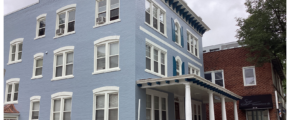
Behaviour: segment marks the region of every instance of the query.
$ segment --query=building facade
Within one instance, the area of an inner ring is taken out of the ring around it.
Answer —
[[[220,85],[225,87],[225,88],[234,92],[243,97],[243,99],[239,101],[239,109],[238,111],[240,120],[285,120],[286,118],[285,100],[286,96],[282,89],[282,80],[285,78],[281,64],[279,61],[273,60],[268,63],[265,63],[262,67],[257,67],[251,63],[247,61],[247,53],[249,53],[246,48],[242,47],[236,42],[232,42],[230,43],[222,44],[206,47],[204,49],[204,65],[205,73],[204,71],[205,78]],[[215,104],[215,110],[219,112],[217,112],[216,119],[221,119],[220,112],[221,107],[220,104]],[[227,107],[227,112],[231,112],[234,110],[230,108],[232,107]],[[228,119],[233,119],[233,115],[228,115]],[[232,106],[232,104],[225,104],[228,106]]]

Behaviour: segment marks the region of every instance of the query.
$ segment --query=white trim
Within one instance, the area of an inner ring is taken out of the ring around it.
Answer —
[[[255,66],[250,66],[246,67],[242,67],[243,74],[243,78],[244,86],[256,86],[257,84],[256,75],[255,70]],[[247,85],[245,81],[245,74],[244,69],[246,69],[247,68],[253,68],[253,72],[255,84],[253,84]]]
[[[278,99],[277,92],[275,89],[275,97],[276,109],[279,109]]]
[[[74,75],[66,75],[68,76],[55,77],[52,79],[50,80],[53,81],[61,80],[65,79],[74,78]]]
[[[150,44],[165,52],[167,52],[167,49],[164,48],[155,43],[150,40],[146,38],[145,37],[145,41]]]
[[[158,97],[159,104],[158,108],[160,109],[158,109],[159,113],[159,120],[162,120],[162,111],[167,111],[166,112],[166,118],[168,118],[168,94],[163,92],[158,91],[149,89],[146,89],[146,98],[147,96],[147,95],[151,97],[151,108],[147,108],[147,104],[146,107],[145,106],[147,112],[147,109],[150,109],[151,116],[151,120],[155,120],[155,116],[154,111],[156,110],[155,107],[155,102],[154,104],[155,100],[154,101],[155,97]],[[166,104],[166,109],[164,110],[162,108],[162,98],[164,98],[166,103],[165,106]],[[146,100],[147,102],[147,97]]]
[[[29,120],[34,120],[36,119],[32,119],[32,113],[33,103],[36,102],[40,102],[41,96],[32,96],[30,99],[30,105],[29,116]],[[38,113],[40,110],[40,105],[39,103]],[[39,117],[39,112],[38,115]],[[38,120],[38,119],[37,118],[37,120]]]
[[[141,26],[140,25],[140,30],[146,33],[157,40],[169,47],[179,53],[186,57],[190,60],[199,65],[202,66],[202,64],[198,62],[191,57],[187,55],[185,54],[187,53],[184,53],[178,49],[168,43],[167,41],[163,40],[147,30]]]
[[[109,40],[118,40],[119,42],[120,36],[116,36],[118,35],[114,36],[110,36],[104,37],[94,41],[94,44],[101,44],[103,42],[107,42]]]
[[[72,97],[73,93],[74,92],[58,92],[56,93],[55,93],[51,95],[51,99],[56,99],[62,97]]]
[[[5,106],[7,104],[18,104],[18,99],[19,99],[18,96],[16,101],[14,101],[15,86],[15,84],[18,84],[18,94],[19,92],[19,86],[20,78],[12,78],[6,81],[5,96],[4,102]],[[10,101],[8,102],[7,103],[8,91],[8,86],[11,85],[12,85],[11,91],[10,95],[11,93],[10,97]]]
[[[7,63],[7,65],[18,63],[23,61],[21,60],[15,60],[15,61]]]
[[[145,72],[147,72],[151,74],[155,75],[159,77],[163,77],[161,78],[167,77],[165,76],[155,72],[150,71],[152,70],[145,69]],[[166,71],[167,71],[167,70],[166,69]]]
[[[57,54],[61,52],[68,51],[73,51],[74,50],[74,46],[66,46],[64,47],[59,48],[55,50],[54,49],[54,54]]]
[[[94,74],[92,75],[105,73],[118,71],[122,70],[118,67],[116,68],[114,68],[102,70],[95,71],[91,74]]]
[[[119,91],[119,87],[117,86],[105,86],[103,87],[97,88],[93,90],[94,95],[96,93],[98,93],[106,91],[117,91],[115,92]]]
[[[192,68],[196,70],[194,71],[197,72],[195,71],[198,70],[198,74],[196,75],[200,76],[200,75],[201,72],[199,68],[192,64],[188,62],[188,68],[189,66],[192,70]],[[193,73],[193,74],[197,74],[196,73]],[[192,72],[191,70],[190,73]]]
[[[112,21],[109,21],[109,22],[98,25],[99,24],[94,25],[93,28],[96,28],[107,25],[119,22],[121,22],[121,19],[120,18]]]
[[[44,14],[39,15],[36,19],[36,38],[35,36],[34,40],[42,38],[46,37],[45,36],[45,34],[41,36],[39,36],[39,32],[40,26],[39,27],[40,21],[44,20],[45,21],[46,20],[46,16],[47,14],[46,13]],[[43,28],[46,29],[46,26]]]
[[[31,98],[30,96],[30,101],[40,101],[41,97],[42,96],[32,96]]]
[[[44,38],[45,36],[44,34],[43,36],[35,37],[34,40],[41,39],[39,38]]]
[[[157,32],[164,36],[164,37],[169,38],[167,36],[167,32],[165,33],[162,33],[155,28],[151,26],[151,25],[146,22],[144,23],[153,29]],[[163,31],[165,32],[165,30]],[[164,27],[164,29],[165,29],[165,28]]]
[[[179,56],[176,56],[175,59],[177,65],[177,62],[181,62],[179,64],[179,75],[176,76],[182,75],[183,74],[181,73],[186,71],[183,71],[182,66],[183,62]],[[177,73],[177,68],[176,71]]]
[[[36,20],[38,20],[42,18],[47,16],[47,14],[45,13],[43,14],[42,14],[36,17]]]
[[[156,4],[159,8],[160,6],[160,10],[161,8],[165,13],[166,11],[166,10],[154,0],[148,0],[154,2],[154,4]]]
[[[146,89],[146,94],[157,96],[161,97],[168,98],[168,94],[167,93],[154,90],[150,89]]]
[[[193,36],[196,38],[199,38],[194,34],[188,29],[187,28],[187,32],[188,32]]]
[[[59,36],[55,36],[54,39],[55,39],[65,36],[72,34],[75,34],[75,31],[71,31],[73,32],[65,33]]]
[[[178,32],[178,43],[176,43],[176,39],[175,42],[178,46],[183,47],[181,46],[181,35],[184,33],[181,33],[181,25],[177,19],[174,19],[174,26],[177,27],[175,26],[176,22],[178,24],[177,32]],[[174,34],[175,34],[175,29],[174,29]],[[175,39],[175,38],[174,39]]]
[[[38,57],[43,58],[44,54],[45,53],[36,53],[34,56],[34,58],[40,58]]]
[[[54,100],[56,99],[60,99],[60,112],[59,110],[60,115],[59,115],[61,119],[63,115],[64,100],[67,99],[71,99],[71,105],[72,107],[72,101],[73,102],[72,98],[73,92],[57,92],[59,93],[55,93],[51,95],[51,103],[50,116],[50,120],[53,120],[54,104]],[[71,109],[70,113],[72,111]]]
[[[189,43],[190,50],[189,52],[187,47],[187,50],[188,52],[197,58],[200,59],[199,52],[200,50],[199,49],[200,45],[199,47],[199,41],[198,37],[193,34],[192,32],[187,29],[187,45]],[[197,46],[194,45],[194,40],[196,43]],[[192,46],[191,48],[192,45],[194,50],[192,50]],[[196,55],[195,55],[195,51],[196,53],[198,54]],[[192,39],[193,41],[191,41]],[[193,46],[192,44],[193,42]],[[197,52],[196,51],[197,50]]]
[[[20,57],[18,56],[19,50],[19,45],[22,44],[21,57],[23,54],[22,55],[23,49],[23,42],[24,38],[17,38],[19,39],[15,39],[10,42],[10,46],[9,55],[7,66],[8,65],[20,62],[22,61],[22,56],[20,60],[18,58]],[[14,61],[10,61],[13,59],[11,58],[13,47],[11,46],[14,46],[15,44],[15,51],[14,56],[15,54]]]
[[[10,42],[10,44],[23,43],[24,38],[18,38],[13,40]]]
[[[12,78],[8,80],[7,79],[6,84],[19,83],[20,82],[20,78]]]
[[[32,74],[32,78],[30,79],[38,79],[44,77],[41,75],[35,76],[36,64],[37,60],[42,59],[43,59],[44,53],[38,53],[34,55],[34,59],[33,68],[32,72],[33,70]],[[42,67],[43,68],[43,64]],[[44,69],[42,69],[42,70],[43,70]]]
[[[57,13],[64,11],[71,8],[76,8],[76,4],[71,4],[69,5],[68,5],[58,9],[56,12]]]

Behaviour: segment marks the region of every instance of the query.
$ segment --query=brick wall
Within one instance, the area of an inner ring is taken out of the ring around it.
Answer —
[[[248,51],[244,48],[235,48],[233,49],[223,50],[214,52],[204,53],[204,71],[224,70],[224,74],[225,88],[241,96],[248,96],[266,94],[272,94],[273,108],[269,110],[270,120],[277,120],[277,112],[275,106],[276,105],[275,100],[275,96],[272,78],[271,64],[267,63],[260,67],[255,67],[256,79],[256,86],[244,86],[243,77],[243,73],[242,68],[249,66],[255,66],[246,60]],[[234,120],[233,102],[228,102],[230,103],[226,103],[227,113],[227,120]],[[215,103],[215,114],[216,120],[221,120],[221,107],[220,103]],[[239,120],[246,120],[246,111],[238,109]],[[209,120],[208,105],[207,103],[206,108],[207,120]]]

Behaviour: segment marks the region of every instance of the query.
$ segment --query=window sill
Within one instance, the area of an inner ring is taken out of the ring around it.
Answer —
[[[73,32],[66,33],[62,35],[58,36],[55,36],[54,39],[58,38],[72,34],[75,34],[75,31],[71,31]]]
[[[92,27],[95,28],[107,25],[112,24],[118,22],[122,21],[120,20],[122,19],[119,19],[112,21],[99,25],[96,25]]]
[[[183,47],[179,44],[175,42],[174,41],[175,44],[182,48]]]
[[[34,40],[41,39],[39,38],[44,38],[45,36],[44,34],[43,36],[39,36],[34,38]]]
[[[167,77],[165,76],[155,72],[153,72],[147,69],[145,69],[145,72],[147,72],[151,74],[155,75],[159,77],[163,77],[161,78]]]
[[[256,86],[256,84],[254,85],[244,85],[244,87],[251,87]]]
[[[153,27],[147,23],[145,21],[146,26],[147,25],[162,35],[167,38],[168,38],[166,34],[165,34],[167,32],[163,31],[165,32],[164,34],[157,30],[157,29]]]
[[[66,76],[56,77],[52,79],[50,80],[53,81],[65,79],[74,78],[74,76],[73,75],[70,75]]]
[[[4,105],[11,104],[18,104],[18,101],[13,101],[9,102],[5,102]]]
[[[199,59],[200,59],[200,58],[189,51],[187,50],[189,53]]]
[[[92,73],[92,75],[105,73],[117,71],[118,71],[122,70],[118,67],[119,68],[115,68],[103,70],[99,70]]]
[[[30,79],[38,79],[44,77],[41,75],[37,76],[34,76]]]
[[[18,60],[16,61],[8,62],[7,65],[18,63],[23,61],[22,60]]]

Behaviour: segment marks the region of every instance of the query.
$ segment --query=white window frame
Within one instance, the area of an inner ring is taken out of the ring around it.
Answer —
[[[20,79],[21,78],[12,78],[6,81],[5,99],[4,102],[5,106],[7,104],[18,104],[19,94],[18,94],[18,97],[16,101],[14,101],[15,86],[15,84],[18,84],[18,93],[19,93],[19,87],[20,83],[19,85]],[[8,94],[8,86],[11,85],[12,85],[11,96],[10,100],[12,100],[8,102],[7,100]]]
[[[55,35],[54,39],[57,38],[68,35],[73,34],[74,34],[76,29],[74,27],[74,31],[68,32],[68,24],[69,20],[68,22],[69,18],[69,11],[73,11],[74,9],[76,12],[76,4],[72,4],[65,6],[61,8],[56,11],[56,22],[55,32],[56,30],[59,29],[59,15],[63,13],[67,13],[65,15],[65,23],[64,23],[65,25],[64,34],[60,35],[57,35],[56,32],[55,33]],[[76,22],[75,23],[74,25],[76,25]],[[76,19],[74,20],[76,21]],[[76,14],[75,15],[76,17]]]
[[[181,25],[177,19],[174,20],[174,25],[177,24],[178,25],[177,28],[178,26],[177,30],[178,34],[177,32],[178,36],[178,40],[176,40],[175,39],[175,44],[176,44],[181,47],[182,47],[181,44],[181,34],[184,34],[182,33],[181,32]],[[176,37],[175,29],[176,29],[176,25],[174,30],[175,35]],[[178,44],[177,42],[178,41]]]
[[[256,74],[255,70],[255,66],[247,66],[249,67],[244,67],[242,68],[243,74],[243,78],[244,86],[256,86],[257,85]],[[254,74],[254,78],[255,84],[249,84],[251,85],[246,84],[245,79],[245,71],[243,70],[247,69],[251,68],[252,68],[254,73],[252,74]]]
[[[166,120],[169,120],[168,115],[169,117],[168,112],[168,94],[163,92],[158,91],[150,89],[146,89],[146,98],[148,94],[149,95],[151,96],[151,120],[155,120],[154,113],[154,96],[159,97],[159,120],[162,120],[162,111],[165,111],[163,110],[162,109],[162,98],[165,98],[166,104]]]
[[[149,25],[146,21],[146,15],[145,18],[145,24],[147,25],[162,35],[167,38],[168,38],[167,35],[167,31],[166,16],[166,10],[154,0],[147,0],[150,4],[150,23]],[[153,25],[153,6],[157,7],[157,28],[159,29],[154,28]],[[164,17],[164,33],[161,32],[160,25],[160,13],[163,12],[164,14],[163,19]]]
[[[22,56],[20,60],[18,60],[19,45],[20,44],[22,44],[22,51],[20,52],[24,53],[22,52],[23,50],[23,42],[24,38],[17,38],[19,39],[14,39],[14,40],[10,42],[10,46],[9,57],[7,65],[8,65],[12,64],[17,63],[22,61]],[[12,60],[12,48],[13,50],[12,46],[13,46],[16,45],[15,53],[13,54],[15,54],[15,58],[13,62]]]
[[[180,119],[185,119],[185,109],[184,96],[179,95],[175,94],[174,93],[174,98],[178,97],[177,98],[179,99],[179,101],[175,101],[175,99],[174,99],[174,103],[177,102],[179,103],[179,111]],[[175,113],[175,103],[174,105],[174,115]]]
[[[69,53],[73,52],[73,54],[75,54],[74,51],[74,46],[64,46],[66,47],[62,47],[54,51],[54,55],[53,70],[53,76],[52,81],[66,79],[75,77],[74,76],[73,74],[71,75],[65,75],[66,73],[66,65],[67,53]],[[62,54],[63,56],[63,61],[62,72],[62,76],[58,77],[54,77],[56,76],[56,69],[57,59],[57,55],[59,55]],[[74,71],[74,66],[73,69]]]
[[[150,65],[151,63],[151,70],[146,69],[146,68],[145,66],[145,71],[151,74],[161,77],[167,77],[167,50],[164,48],[155,43],[150,40],[146,38],[145,41],[146,39],[146,45],[150,46],[150,50],[151,54],[150,58],[151,62]],[[157,50],[158,50],[158,73],[154,71],[154,49]],[[164,61],[165,69],[165,75],[162,75],[161,72],[161,53],[165,54],[164,55],[164,60],[165,62]],[[145,56],[146,58],[146,55]],[[145,63],[146,65],[146,62]]]
[[[119,1],[119,18],[115,20],[110,21],[110,10],[111,10],[110,6],[111,8],[110,4],[111,0],[106,0],[106,22],[102,24],[97,24],[96,20],[98,17],[98,13],[99,15],[98,10],[98,5],[99,1],[102,1],[100,0],[96,0],[95,15],[95,20],[94,18],[95,23],[94,21],[95,25],[92,27],[95,28],[100,27],[106,25],[114,23],[119,22],[121,21],[120,16],[120,0]]]
[[[39,29],[40,25],[39,27],[40,21],[44,20],[45,22],[46,19],[46,15],[48,14],[42,14],[37,17],[36,18],[37,22],[36,23],[36,38],[35,36],[34,40],[39,39],[45,37],[45,34],[41,36],[39,36],[39,31],[40,27]],[[46,25],[45,28],[43,29],[46,29]],[[47,23],[45,23],[45,24],[46,24]]]
[[[37,60],[43,59],[44,53],[38,53],[34,55],[34,60],[33,69],[32,78],[30,79],[36,79],[44,77],[41,75],[36,76],[35,77],[36,67]],[[41,67],[43,68],[43,66]],[[43,69],[41,70],[43,71]]]
[[[182,63],[183,63],[180,57],[178,56],[175,57],[176,65],[178,61],[179,63],[179,75],[177,75],[177,67],[176,70],[176,76],[182,75]]]
[[[41,96],[33,96],[31,97],[30,98],[30,105],[29,116],[29,120],[39,120],[37,119],[32,119],[32,114],[33,110],[32,112],[33,104],[35,102],[40,102]],[[40,112],[40,108],[39,106],[39,110]]]
[[[119,120],[119,111],[120,101],[119,103],[120,99],[119,88],[118,86],[107,86],[103,87],[97,88],[93,90],[93,109],[92,120],[95,120],[96,112],[96,96],[100,95],[104,95],[105,96],[104,100],[105,98],[104,107],[104,120],[108,120],[109,116],[108,118],[109,105],[108,107],[109,103],[109,94],[116,94],[117,92],[118,96],[118,120]]]
[[[52,94],[51,97],[51,103],[50,116],[50,120],[53,120],[54,100],[56,99],[60,99],[61,101],[60,105],[60,109],[59,113],[60,111],[60,117],[58,117],[62,120],[63,118],[64,101],[64,99],[68,99],[70,98],[72,102],[71,103],[73,102],[72,96],[73,94],[73,92],[57,92],[59,93]],[[72,104],[71,107],[72,109]]]
[[[92,73],[93,75],[96,74],[111,72],[115,71],[119,71],[121,70],[120,67],[120,40],[119,42],[120,36],[109,36],[107,37],[101,38],[95,41],[94,42],[94,72]],[[110,43],[116,43],[114,42],[118,42],[119,53],[118,56],[118,67],[113,68],[109,68],[109,64],[110,50],[109,50],[110,48],[108,47]],[[104,43],[106,47],[105,50],[106,48],[105,61],[106,59],[105,64],[105,69],[101,70],[97,70],[97,46],[99,45],[103,45]]]
[[[204,74],[208,74],[208,73],[211,73],[211,77],[212,77],[212,83],[216,84],[216,82],[215,82],[215,72],[222,72],[222,78],[223,78],[223,86],[220,86],[221,87],[225,88],[224,70],[206,71],[206,72],[204,72]],[[218,86],[219,86],[219,85]]]
[[[189,72],[190,74],[194,74],[200,76],[200,69],[192,64],[190,63],[188,63],[188,67],[190,70]],[[194,73],[192,73],[192,69],[194,69]],[[198,70],[198,74],[196,73]]]
[[[189,52],[187,48],[187,51],[196,57],[199,58],[199,46],[198,37],[193,34],[192,32],[187,29],[187,44],[189,44],[189,49],[190,47],[189,51],[190,50]],[[197,45],[196,47],[193,45],[191,44],[195,42],[191,40],[195,40]],[[195,51],[196,53],[195,49],[197,49],[197,55],[195,55]],[[191,47],[192,45],[193,47],[194,48]]]

